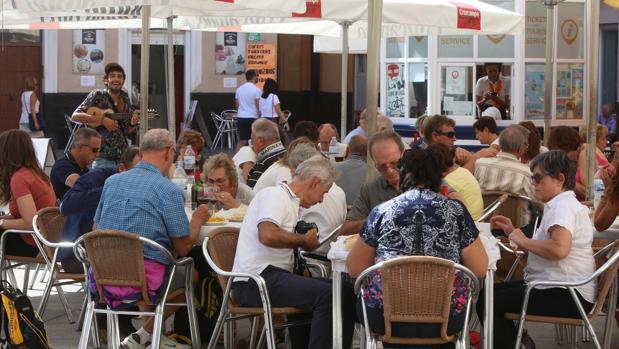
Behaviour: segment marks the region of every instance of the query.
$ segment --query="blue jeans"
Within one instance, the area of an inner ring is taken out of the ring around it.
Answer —
[[[118,166],[120,162],[119,160],[113,160],[105,158],[97,157],[94,161],[92,165],[92,169],[99,168],[111,168],[116,169]]]

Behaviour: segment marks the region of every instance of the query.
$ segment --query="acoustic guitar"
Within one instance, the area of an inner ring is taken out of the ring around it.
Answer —
[[[116,113],[111,109],[103,109],[96,107],[91,107],[87,109],[86,113],[95,116],[103,116],[110,119],[118,121],[123,120],[130,120],[132,117],[132,113]],[[147,113],[149,119],[159,118],[158,112],[154,109],[148,109]],[[96,128],[103,125],[99,122],[91,122],[87,124],[91,127]],[[136,110],[136,112],[139,116],[140,112]]]

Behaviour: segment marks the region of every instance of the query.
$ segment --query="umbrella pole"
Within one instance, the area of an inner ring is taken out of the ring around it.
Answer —
[[[587,153],[586,190],[586,196],[587,200],[593,199],[594,192],[593,183],[594,175],[597,168],[596,153],[596,138],[597,121],[596,117],[598,110],[598,65],[599,49],[598,45],[599,41],[599,11],[600,1],[587,1],[588,6],[590,23],[588,29],[590,34],[589,39],[589,49],[585,51],[589,57],[586,61],[588,66],[587,74],[589,85],[589,117],[587,121]]]
[[[174,53],[173,30],[173,17],[168,17],[167,21],[167,93],[168,124],[168,129],[175,140],[176,138],[176,120],[175,91],[174,68]]]
[[[545,90],[544,105],[544,143],[547,147],[550,133],[551,123],[552,82],[553,46],[553,24],[554,20],[553,15],[553,5],[547,5],[546,28],[546,40],[545,44],[546,52]]]
[[[341,64],[341,131],[340,133],[343,137],[347,131],[347,112],[348,68],[348,58],[349,53],[348,36],[348,30],[351,23],[349,21],[345,21],[340,23],[342,30],[342,41]]]
[[[149,82],[149,57],[150,41],[149,37],[150,17],[150,5],[146,5],[142,7],[142,33],[140,79],[140,124],[141,122],[140,131],[140,143],[148,128],[148,116],[147,112],[148,106],[148,96],[149,90],[148,86]]]
[[[381,34],[382,12],[382,0],[368,0],[368,17],[367,70],[366,111],[366,124],[368,137],[370,137],[375,133],[376,127],[378,104],[379,83],[380,79],[379,71],[380,61],[380,44]],[[369,147],[367,160],[368,170],[368,180],[371,180],[374,172],[370,149]]]

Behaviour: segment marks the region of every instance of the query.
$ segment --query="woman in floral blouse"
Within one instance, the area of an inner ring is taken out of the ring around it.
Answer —
[[[487,268],[487,256],[478,235],[478,231],[473,220],[465,207],[460,201],[452,200],[440,194],[441,181],[445,168],[440,156],[432,149],[416,149],[405,152],[398,166],[401,180],[400,185],[403,194],[374,208],[361,229],[360,236],[347,258],[347,266],[351,276],[356,277],[364,270],[374,264],[398,257],[415,255],[439,257],[463,264],[473,271],[479,277],[483,277]],[[381,279],[380,273],[375,273],[371,278],[367,292],[363,295],[367,308],[368,320],[372,331],[380,334],[384,334],[384,324]],[[455,333],[462,329],[466,299],[463,295],[466,285],[457,277],[454,282],[454,289],[448,334]],[[439,325],[435,324],[403,324],[391,327],[395,336],[434,336]],[[361,304],[358,300],[357,315],[362,320]]]

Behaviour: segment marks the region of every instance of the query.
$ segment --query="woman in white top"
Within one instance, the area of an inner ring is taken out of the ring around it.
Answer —
[[[263,92],[261,97],[259,101],[259,110],[262,117],[267,118],[279,124],[285,120],[285,116],[281,109],[280,105],[280,101],[277,95],[277,84],[275,80],[268,78],[265,82],[263,88]]]
[[[514,348],[517,330],[512,321],[503,318],[506,312],[517,313],[521,311],[526,284],[533,281],[570,282],[583,280],[594,272],[595,266],[591,245],[593,238],[593,227],[588,215],[588,208],[580,204],[574,193],[576,165],[563,151],[553,150],[539,155],[531,161],[532,183],[536,198],[544,203],[544,214],[540,225],[531,238],[527,238],[520,229],[514,227],[509,218],[498,216],[492,217],[491,222],[508,234],[510,241],[529,254],[525,273],[525,280],[495,284],[494,297],[494,348]],[[532,290],[528,304],[527,314],[535,315],[580,318],[578,310],[567,288],[540,287]],[[594,281],[576,288],[579,301],[587,314],[592,308],[596,293],[596,283]],[[478,301],[478,314],[483,314],[479,306],[484,301]]]
[[[21,110],[21,114],[19,122],[19,128],[28,133],[31,137],[36,138],[44,137],[44,133],[40,128],[36,115],[39,111],[40,107],[40,103],[37,96],[38,82],[35,78],[27,78],[25,85],[26,90],[21,95],[20,103],[22,107]],[[29,115],[31,115],[38,131],[31,131],[29,127]]]

